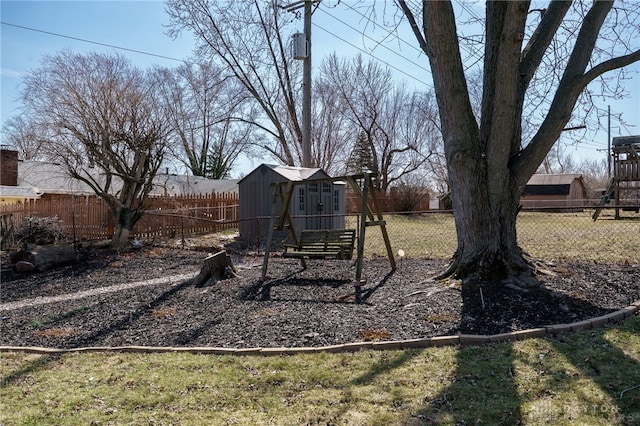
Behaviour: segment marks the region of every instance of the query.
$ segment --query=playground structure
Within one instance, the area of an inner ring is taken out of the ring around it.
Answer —
[[[269,225],[262,269],[261,281],[265,282],[269,279],[267,275],[268,264],[274,232],[288,229],[292,243],[285,245],[284,257],[291,257],[299,259],[303,270],[307,268],[306,259],[339,259],[348,260],[352,258],[354,242],[356,246],[355,278],[354,283],[356,301],[361,302],[362,287],[366,282],[362,278],[365,237],[367,227],[379,225],[392,271],[397,269],[386,226],[373,185],[373,180],[377,175],[373,173],[362,174],[337,177],[330,177],[300,181],[277,182],[272,184],[273,192],[272,212]],[[294,221],[290,213],[290,204],[296,185],[315,183],[335,182],[345,182],[349,184],[362,203],[362,209],[360,214],[359,227],[356,234],[355,230],[333,229],[318,231],[302,230],[299,237],[294,225]],[[280,212],[277,211],[280,203]]]
[[[613,159],[613,176],[610,181],[607,188],[603,194],[599,204],[593,214],[591,219],[597,220],[603,208],[612,202],[615,210],[615,219],[620,219],[620,209],[627,210],[633,210],[637,212],[640,210],[637,202],[633,205],[629,205],[623,201],[629,198],[622,197],[632,191],[636,191],[640,190],[640,185],[635,182],[640,182],[640,136],[627,136],[625,137],[614,137],[612,141],[611,155]],[[638,196],[632,197],[637,200]]]

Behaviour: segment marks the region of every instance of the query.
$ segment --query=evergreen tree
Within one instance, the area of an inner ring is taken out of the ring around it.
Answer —
[[[347,161],[346,168],[347,173],[352,174],[358,174],[362,173],[366,170],[373,172],[378,172],[377,164],[374,160],[371,146],[365,132],[361,131],[358,135],[353,149]]]

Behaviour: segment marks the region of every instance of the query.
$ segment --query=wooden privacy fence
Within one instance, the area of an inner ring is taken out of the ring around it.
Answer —
[[[238,204],[238,196],[234,194],[223,193],[219,194],[161,197],[154,197],[149,200],[149,208],[143,217],[134,227],[134,234],[140,238],[146,238],[158,236],[176,237],[174,236],[220,231],[226,229],[237,228],[239,211]]]
[[[237,227],[238,215],[238,197],[234,194],[214,194],[159,197],[150,197],[148,203],[148,208],[143,217],[134,225],[133,234],[136,238],[172,237],[197,233],[214,232]],[[113,234],[113,220],[105,202],[96,196],[48,195],[36,200],[30,200],[20,203],[0,205],[0,213],[4,218],[9,216],[14,228],[18,228],[30,217],[58,217],[62,230],[75,240],[91,240],[110,239]]]

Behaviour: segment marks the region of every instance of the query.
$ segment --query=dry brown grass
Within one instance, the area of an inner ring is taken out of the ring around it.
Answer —
[[[386,340],[390,339],[391,335],[388,331],[379,329],[372,329],[370,330],[363,330],[362,332],[363,340],[368,341],[375,341]]]
[[[457,321],[459,319],[457,315],[452,313],[432,313],[434,314],[430,314],[425,317],[425,321],[430,322],[435,324],[444,323],[448,323],[453,321]]]
[[[169,317],[177,314],[177,310],[174,308],[169,308],[167,309],[161,309],[153,310],[152,313],[153,316],[160,319],[161,318]]]

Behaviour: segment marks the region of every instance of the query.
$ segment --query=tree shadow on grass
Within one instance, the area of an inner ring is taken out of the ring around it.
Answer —
[[[482,346],[461,346],[457,352],[455,371],[450,379],[450,384],[433,397],[425,397],[425,406],[416,416],[426,424],[480,424],[513,425],[519,424],[522,416],[521,409],[522,404],[513,375],[513,365],[516,357],[510,344],[494,345],[490,350]]]
[[[48,369],[50,364],[60,359],[63,355],[61,354],[51,354],[49,355],[41,355],[34,359],[26,361],[16,370],[9,372],[8,375],[0,377],[0,389],[14,385],[25,377],[30,376],[40,371]],[[0,362],[2,359],[2,354],[0,354]]]
[[[625,353],[625,346],[632,343],[627,341],[612,342],[609,337],[612,327],[602,327],[581,334],[578,340],[579,344],[575,344],[575,340],[568,341],[567,336],[561,335],[554,337],[551,341],[555,350],[562,354],[581,375],[597,385],[599,390],[606,395],[607,402],[590,401],[587,394],[582,400],[564,405],[562,414],[566,418],[571,418],[577,415],[583,415],[601,418],[612,424],[618,423],[627,425],[640,424],[640,359],[635,359]],[[640,334],[640,319],[634,318],[614,327],[622,333],[636,336]]]
[[[606,339],[607,327],[593,329],[578,335],[574,333],[545,338],[542,346],[554,348],[555,356],[549,358],[548,370],[542,365],[538,365],[538,360],[522,360],[526,356],[512,343],[499,343],[476,346],[461,346],[456,355],[456,368],[449,384],[434,397],[424,399],[426,404],[419,412],[418,418],[425,424],[523,424],[525,415],[540,418],[532,422],[570,422],[578,416],[591,415],[606,423],[610,421],[625,424],[636,424],[640,419],[640,389],[632,387],[640,383],[640,366],[638,361],[626,355],[620,348],[613,345]],[[611,403],[594,403],[578,389],[564,387],[564,391],[577,399],[569,403],[554,400],[555,391],[572,379],[571,374],[562,369],[556,371],[553,363],[558,361],[558,357],[566,359],[573,369],[578,369],[577,377],[590,379]],[[462,322],[467,317],[478,315],[476,290],[463,290],[463,307]],[[543,394],[527,395],[522,390],[527,380],[548,379],[547,374],[553,378],[542,387]],[[533,370],[532,377],[525,377],[520,368],[528,362]],[[564,297],[563,303],[582,305],[589,302]],[[542,405],[542,412],[529,412],[531,405]],[[621,377],[620,371],[634,371],[633,377]],[[537,355],[543,359],[549,351],[545,349]],[[636,333],[640,332],[637,328],[630,331]],[[593,305],[593,312],[599,309]]]

